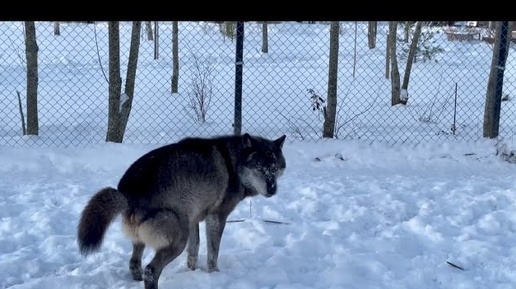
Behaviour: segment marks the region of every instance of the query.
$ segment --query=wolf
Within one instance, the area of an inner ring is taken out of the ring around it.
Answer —
[[[77,241],[80,253],[84,256],[99,251],[107,230],[116,217],[121,215],[123,231],[131,241],[133,249],[129,264],[129,270],[134,280],[143,281],[145,289],[158,289],[158,281],[163,269],[187,248],[187,267],[194,271],[197,267],[199,244],[199,222],[205,221],[207,249],[207,272],[219,271],[217,263],[220,245],[227,218],[240,201],[248,197],[259,195],[269,198],[277,193],[278,181],[286,168],[286,161],[282,151],[286,136],[284,135],[274,140],[246,133],[242,135],[229,135],[206,138],[188,138],[151,150],[132,163],[122,176],[117,187],[105,187],[93,195],[83,209],[77,227]],[[146,247],[154,248],[154,256],[146,266],[142,269],[142,256]]]

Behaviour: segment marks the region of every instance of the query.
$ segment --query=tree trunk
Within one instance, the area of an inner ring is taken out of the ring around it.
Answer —
[[[120,142],[123,142],[123,140],[126,129],[132,106],[134,96],[134,92],[136,76],[140,42],[141,21],[133,21],[132,26],[132,30],[130,48],[127,71],[126,78],[123,101],[120,103],[121,111],[119,116],[120,130]]]
[[[503,82],[503,75],[508,54],[511,38],[511,26],[509,23],[507,31],[502,31],[502,21],[495,22],[495,39],[492,59],[486,94],[483,128],[483,137],[490,138],[494,138],[498,137],[499,131],[499,122],[502,91],[501,87]],[[505,47],[505,53],[501,55],[501,47]]]
[[[354,39],[354,44],[353,42],[354,47],[353,52],[353,64],[352,73],[353,79],[355,76],[357,60],[357,45],[358,23],[356,22],[355,21]],[[340,32],[340,29],[339,30]]]
[[[147,37],[148,42],[149,41],[153,41],[154,39],[153,35],[153,31],[151,21],[145,21],[145,25]]]
[[[26,128],[25,120],[22,103],[21,96],[19,91],[17,91],[17,95],[18,101],[19,111],[21,119],[22,133],[22,135],[27,135]]]
[[[262,50],[261,48],[262,53],[268,53],[268,23],[265,21],[263,21],[262,26]]]
[[[391,105],[396,105],[400,103],[400,76],[398,68],[397,57],[396,51],[397,47],[396,43],[397,39],[397,21],[389,21],[389,51],[391,66]]]
[[[400,100],[402,104],[406,104],[408,100],[408,88],[410,77],[412,65],[415,59],[419,40],[421,33],[422,25],[422,21],[417,21],[408,54],[405,72],[401,89],[407,92],[404,97]]]
[[[120,62],[120,52],[119,29],[119,22],[115,21],[110,21],[108,24],[109,60],[109,94],[108,109],[108,128],[106,138],[106,142],[115,142],[120,143],[122,140],[122,135],[120,127],[120,122],[119,113],[120,109],[121,89]]]
[[[56,36],[60,36],[60,23],[57,21],[55,21],[54,24],[54,35]]]
[[[495,31],[496,27],[496,21],[488,21],[488,35],[494,38]]]
[[[155,60],[159,59],[159,30],[158,21],[154,21],[154,58]]]
[[[390,31],[387,35],[386,52],[385,70],[385,78],[388,79],[390,78],[390,47],[391,43],[390,36]]]
[[[409,42],[410,28],[410,21],[405,21],[404,26],[404,37],[403,39],[404,43],[408,43]]]
[[[177,93],[178,91],[179,69],[179,56],[178,52],[179,50],[178,45],[179,47],[178,40],[178,23],[177,21],[173,21],[172,42],[172,50],[173,68],[171,80],[171,93]]]
[[[39,80],[38,75],[38,50],[39,50],[36,39],[35,21],[25,21],[25,36],[26,52],[27,74],[27,135],[39,135],[38,109],[38,84]]]
[[[369,49],[374,49],[376,46],[377,26],[377,21],[369,21],[368,24],[368,45]]]
[[[336,112],[337,104],[337,91],[338,69],[339,36],[340,23],[337,21],[332,21],[330,25],[330,38],[329,61],[328,84],[327,106],[324,112],[323,137],[326,138],[333,138],[335,131]]]

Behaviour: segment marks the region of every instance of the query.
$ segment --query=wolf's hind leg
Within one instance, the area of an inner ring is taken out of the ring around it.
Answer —
[[[131,258],[129,264],[129,268],[134,280],[138,281],[142,281],[143,279],[143,274],[141,262],[142,257],[145,247],[146,246],[142,243],[137,242],[133,242],[133,250]]]
[[[166,247],[157,250],[155,255],[149,264],[145,268],[144,275],[145,289],[158,289],[158,281],[161,274],[165,266],[174,260],[178,256],[181,254],[185,247],[187,242],[187,238],[186,236],[180,240]]]
[[[161,210],[153,216],[148,216],[148,219],[141,224],[138,230],[141,241],[147,245],[155,249],[156,253],[151,261],[145,268],[143,274],[145,289],[158,289],[158,281],[164,267],[174,260],[178,256],[182,253],[186,246],[190,230],[185,219],[181,219],[177,214],[170,210]]]
[[[200,242],[199,233],[199,225],[198,223],[191,227],[191,229],[189,235],[187,251],[188,255],[187,260],[187,267],[192,270],[195,270],[197,266],[198,254],[199,246]]]

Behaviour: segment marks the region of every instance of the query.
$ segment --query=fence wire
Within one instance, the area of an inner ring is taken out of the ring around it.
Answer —
[[[407,105],[391,105],[391,65],[386,62],[388,22],[378,22],[374,45],[368,42],[369,22],[340,22],[335,138],[373,142],[404,143],[457,140],[473,141],[482,139],[486,92],[493,52],[493,31],[486,25],[467,26],[463,23],[425,22],[410,74]],[[27,77],[24,22],[0,22],[1,45],[0,74],[0,146],[81,146],[105,142],[108,122],[108,92],[109,51],[107,22],[36,22],[36,35],[38,47],[38,135],[23,135],[22,123],[27,116]],[[172,142],[186,136],[211,136],[234,133],[236,22],[178,22],[179,79],[177,93],[171,93],[173,59],[172,22],[144,22],[141,31],[137,72],[133,103],[123,142],[144,144]],[[243,52],[242,105],[242,131],[271,137],[287,134],[291,139],[308,140],[321,139],[328,86],[330,23],[276,22],[267,24],[265,31],[263,23],[245,22]],[[514,43],[511,44],[504,75],[500,128],[500,138],[512,138],[516,130],[513,101],[515,81]],[[396,43],[399,71],[403,80],[414,25],[399,22]],[[120,50],[122,86],[125,86],[132,22],[120,22]]]

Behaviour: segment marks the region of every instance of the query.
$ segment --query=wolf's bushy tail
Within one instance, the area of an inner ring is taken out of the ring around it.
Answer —
[[[77,229],[77,239],[80,253],[85,256],[100,249],[105,234],[109,226],[122,211],[126,210],[128,206],[128,202],[126,198],[121,192],[114,188],[110,187],[107,187],[102,189],[93,196],[83,210],[81,216]]]

